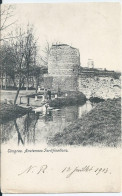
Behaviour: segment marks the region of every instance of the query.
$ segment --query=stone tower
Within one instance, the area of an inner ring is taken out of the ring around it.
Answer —
[[[80,55],[79,50],[70,46],[66,44],[59,44],[57,45],[52,45],[50,52],[48,64],[48,79],[50,82],[50,86],[52,90],[71,91],[77,91],[78,89],[77,78],[78,80],[78,73],[80,65]],[[50,81],[49,79],[50,77]]]

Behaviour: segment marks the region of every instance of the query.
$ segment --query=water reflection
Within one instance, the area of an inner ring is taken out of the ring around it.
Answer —
[[[72,106],[64,107],[60,109],[53,109],[49,110],[45,113],[41,112],[36,113],[34,112],[28,113],[25,115],[12,121],[6,122],[2,125],[2,143],[8,143],[10,142],[15,143],[19,145],[43,143],[47,143],[49,137],[51,137],[57,133],[62,132],[65,127],[77,119],[80,118],[92,109],[94,105],[89,102],[85,102],[87,103],[81,106]]]
[[[86,104],[85,103],[82,107],[78,107],[78,118],[81,118],[82,116],[87,114],[95,105],[95,104],[89,101],[87,101]]]

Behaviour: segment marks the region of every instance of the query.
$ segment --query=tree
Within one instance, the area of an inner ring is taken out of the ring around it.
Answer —
[[[47,40],[44,48],[42,51],[42,56],[41,54],[40,59],[43,65],[46,66],[48,65],[49,55],[50,55],[50,51],[52,44],[50,44]]]
[[[14,10],[15,6],[11,5],[0,5],[0,52],[4,51],[5,47],[3,50],[2,45],[2,41],[4,41],[10,39],[10,36],[6,34],[9,34],[5,32],[7,32],[6,30],[17,21],[13,20],[10,19],[14,16]],[[2,55],[0,55],[0,66],[1,70],[0,68],[1,80],[1,88],[3,85],[2,86],[3,80],[3,73],[5,73],[5,82],[6,80],[6,71],[4,70],[7,70],[9,74],[10,73],[13,73],[9,71],[12,70],[10,69],[11,70],[7,69],[6,69],[6,65],[4,64],[3,66],[2,62],[3,64],[2,59]],[[8,56],[7,59],[9,59]]]
[[[28,24],[26,32],[22,33],[21,28],[19,32],[19,37],[16,42],[15,46],[14,44],[15,50],[15,54],[17,54],[16,57],[20,58],[16,61],[18,61],[18,66],[17,71],[19,74],[19,84],[16,96],[14,102],[15,105],[16,103],[16,101],[22,84],[25,78],[26,79],[27,77],[27,90],[29,87],[29,77],[31,73],[31,72],[36,65],[37,49],[37,40],[35,40],[33,29],[34,28],[29,25]]]
[[[15,30],[16,31],[11,33],[11,39],[8,41],[4,42],[3,48],[5,53],[3,55],[2,59],[4,66],[3,72],[4,71],[6,71],[6,68],[10,67],[10,70],[13,70],[13,75],[10,76],[14,78],[15,78],[15,74],[17,76],[18,80],[18,87],[14,102],[15,105],[19,94],[19,92],[24,81],[25,80],[27,79],[27,89],[29,86],[29,77],[32,72],[34,72],[34,68],[36,68],[37,60],[37,41],[34,36],[34,31],[33,27],[28,24],[25,31],[21,28],[19,27]],[[11,67],[10,65],[11,63]]]
[[[14,84],[15,87],[15,79],[14,81],[15,77],[15,73],[14,69],[15,65],[15,60],[12,52],[12,48],[9,46],[5,44],[1,46],[0,51],[0,57],[2,65],[1,68],[1,90],[3,86],[3,75],[5,75],[5,90],[6,88],[6,79],[8,75],[12,80]]]
[[[27,72],[27,90],[29,87],[29,81],[30,67],[36,64],[37,50],[37,40],[35,40],[33,31],[33,27],[30,27],[28,24],[27,29],[27,34],[25,44],[25,60]]]
[[[42,65],[47,67],[48,66],[48,62],[50,54],[50,51],[53,44],[56,45],[58,45],[62,43],[58,41],[57,41],[53,43],[48,43],[50,42],[46,41],[45,46],[43,49],[42,51],[41,49],[41,54],[40,59],[42,63]]]
[[[11,5],[0,5],[0,41],[2,41],[10,38],[10,36],[7,36],[5,32],[6,30],[7,29],[17,21],[11,19],[14,15],[14,10],[15,6]],[[1,38],[1,34],[2,32],[2,36]]]

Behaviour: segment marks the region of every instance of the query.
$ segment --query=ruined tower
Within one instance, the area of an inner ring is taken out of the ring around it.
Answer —
[[[47,84],[50,83],[49,86],[50,86],[52,90],[71,91],[77,91],[78,86],[77,83],[78,73],[80,65],[80,55],[79,50],[70,46],[66,44],[60,44],[56,45],[52,45],[50,52],[48,64],[48,74],[47,78],[44,79],[47,80],[48,80]]]

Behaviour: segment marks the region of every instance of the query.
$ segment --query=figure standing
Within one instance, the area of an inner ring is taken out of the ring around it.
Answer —
[[[51,100],[51,92],[50,87],[47,92],[48,96],[48,99]]]
[[[47,100],[47,89],[44,89],[44,100]]]

